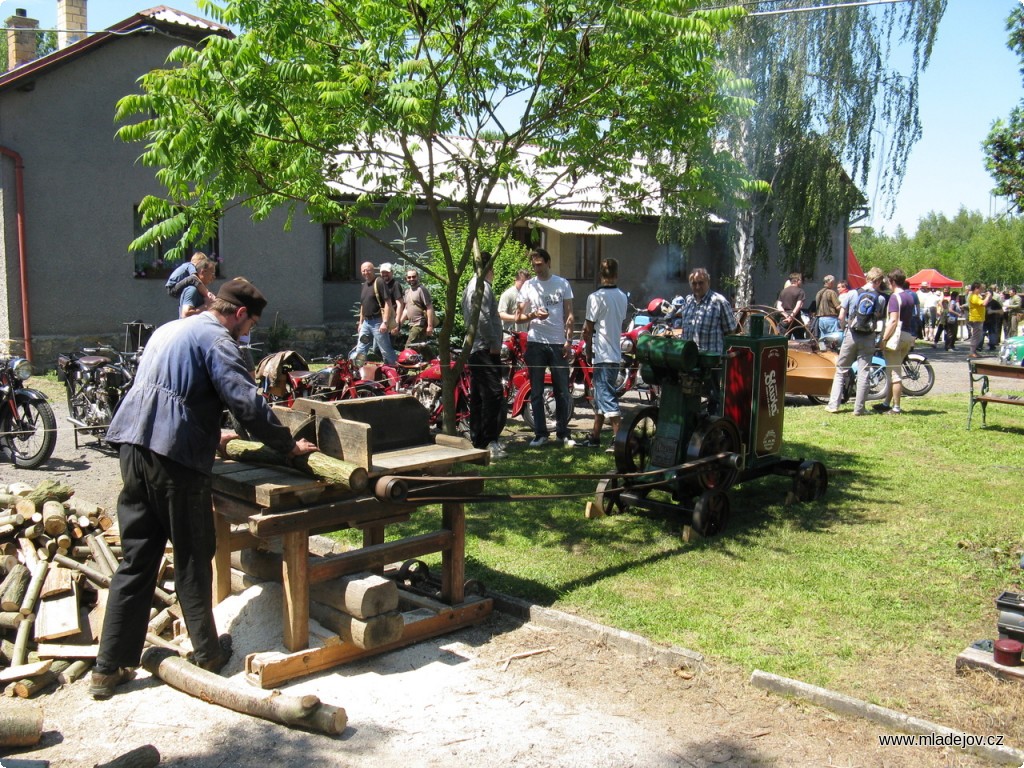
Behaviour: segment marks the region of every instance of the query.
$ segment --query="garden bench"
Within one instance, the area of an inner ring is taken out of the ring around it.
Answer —
[[[970,400],[967,429],[970,429],[973,410],[976,404],[981,404],[983,426],[987,426],[986,419],[986,408],[989,403],[1024,406],[1024,396],[1004,395],[989,394],[990,388],[990,377],[994,377],[1019,380],[1024,381],[1024,368],[1020,365],[1009,365],[996,362],[969,360],[970,380]],[[980,384],[980,390],[976,395],[975,384]]]

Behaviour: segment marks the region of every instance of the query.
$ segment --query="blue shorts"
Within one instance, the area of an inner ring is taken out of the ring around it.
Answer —
[[[619,363],[599,363],[594,365],[592,378],[594,394],[594,411],[607,417],[616,417],[620,415],[618,402],[615,392],[615,385],[620,365]]]

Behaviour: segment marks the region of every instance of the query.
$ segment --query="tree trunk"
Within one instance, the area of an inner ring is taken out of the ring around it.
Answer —
[[[322,704],[316,696],[295,697],[274,692],[268,697],[255,695],[246,690],[236,689],[226,680],[191,663],[167,650],[150,648],[143,655],[142,662],[147,671],[177,689],[202,699],[239,712],[286,725],[332,735],[341,734],[347,723],[347,716],[343,708]]]

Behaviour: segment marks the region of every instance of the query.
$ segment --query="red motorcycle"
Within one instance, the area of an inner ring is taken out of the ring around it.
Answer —
[[[440,358],[435,358],[415,375],[408,391],[427,409],[429,422],[432,427],[441,429],[444,423],[442,389],[442,374]],[[469,413],[470,397],[470,378],[468,364],[463,369],[456,383],[454,394],[456,417],[456,430],[461,435],[468,436],[470,432],[470,417]],[[453,349],[451,353],[453,357],[457,357],[460,351]]]
[[[398,354],[397,361],[394,365],[384,363],[376,365],[364,365],[362,369],[365,379],[371,379],[379,383],[385,388],[386,394],[400,394],[411,393],[414,386],[423,372],[431,365],[420,351],[429,346],[431,342],[422,343],[409,345]],[[372,367],[373,371],[368,370]]]
[[[532,406],[530,405],[531,387],[528,368],[525,361],[525,354],[527,339],[527,332],[515,332],[510,334],[506,334],[501,351],[501,359],[507,370],[502,377],[508,405],[507,411],[509,417],[517,417],[521,415],[528,426],[533,430],[534,424]],[[544,379],[544,401],[545,423],[555,424],[556,412],[556,402],[550,373],[546,371]],[[569,418],[572,419],[575,406],[574,400],[570,399],[570,411]]]
[[[266,356],[257,364],[256,377],[260,392],[272,403],[291,406],[296,398],[306,398],[329,401],[381,396],[387,393],[382,383],[363,379],[357,364],[346,356],[318,358],[312,362],[329,362],[329,366],[317,371],[310,371],[306,362],[299,354],[292,351],[285,351]]]

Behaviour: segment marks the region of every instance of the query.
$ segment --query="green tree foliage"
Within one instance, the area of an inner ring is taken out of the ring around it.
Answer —
[[[917,106],[918,77],[927,64],[946,0],[920,0],[912,3],[824,9],[781,9],[777,1],[747,4],[749,15],[737,23],[726,45],[731,69],[751,82],[755,109],[750,116],[734,123],[727,142],[749,178],[767,183],[772,193],[750,192],[731,215],[737,291],[741,303],[751,299],[751,266],[767,263],[766,239],[769,221],[778,237],[782,271],[797,269],[812,274],[817,261],[828,245],[832,228],[863,201],[855,185],[864,186],[872,172],[880,174],[880,193],[891,210],[911,148],[921,135]],[[883,135],[885,156],[878,157]]]
[[[1024,101],[1014,109],[1007,120],[997,119],[983,145],[986,159],[986,168],[997,183],[992,192],[998,195],[1007,197],[1015,210],[1021,210],[1024,205]],[[1008,47],[1022,59],[1021,74],[1024,75],[1024,8],[1016,6],[1007,19]]]
[[[940,213],[931,212],[920,220],[914,238],[907,238],[902,229],[892,236],[880,235],[869,229],[851,236],[851,244],[863,268],[878,266],[887,271],[900,266],[909,276],[923,268],[935,268],[945,275],[968,284],[977,280],[989,284],[1024,286],[1024,219],[1003,217],[998,219],[984,218],[981,213],[962,208],[952,219]]]
[[[735,7],[707,9],[699,0],[546,0],[542,3],[498,0],[228,0],[222,9],[207,3],[203,8],[224,24],[244,30],[235,40],[213,36],[197,49],[182,46],[169,56],[172,66],[141,78],[142,93],[123,98],[116,118],[138,120],[120,130],[122,139],[146,143],[141,162],[157,167],[167,196],[146,198],[140,207],[148,230],[134,245],[139,248],[184,231],[189,242],[207,237],[228,205],[244,204],[258,220],[280,206],[318,221],[343,223],[370,237],[423,205],[431,219],[444,269],[431,275],[443,285],[446,306],[456,304],[459,278],[473,266],[473,245],[485,216],[499,203],[503,225],[550,210],[562,201],[587,199],[594,211],[644,212],[662,200],[683,208],[686,200],[714,196],[721,179],[680,158],[715,157],[714,133],[726,112],[750,107],[733,76],[719,66],[717,42],[742,11]],[[452,210],[465,222],[466,237],[454,248],[442,224]],[[449,362],[451,312],[440,330],[441,361]],[[446,397],[454,379],[444,364]]]

